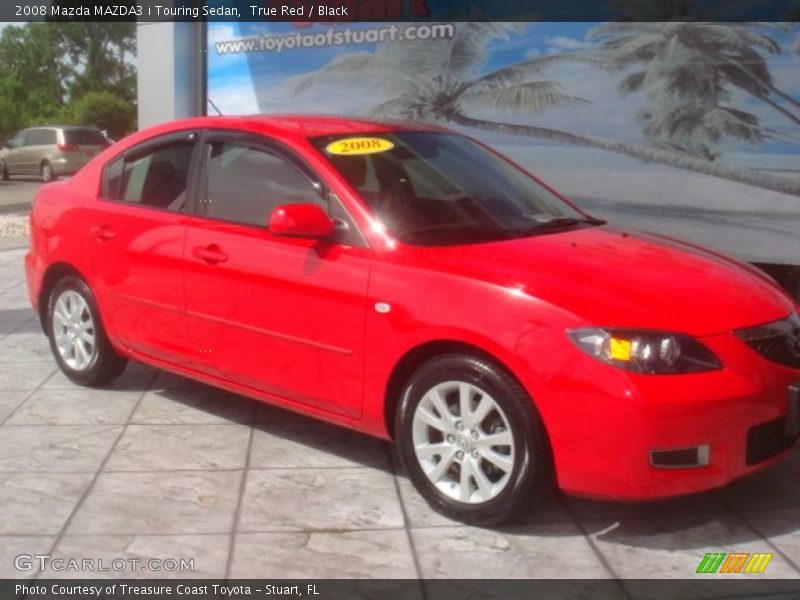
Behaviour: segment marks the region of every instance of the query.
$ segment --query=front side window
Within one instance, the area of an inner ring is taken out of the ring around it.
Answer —
[[[400,241],[415,245],[450,245],[509,239],[595,223],[549,191],[521,169],[463,136],[441,132],[405,131],[346,139],[341,136],[327,136],[311,139],[312,143],[360,196],[371,211]],[[371,143],[372,147],[360,152],[365,143]]]
[[[11,147],[14,148],[22,147],[26,145],[26,137],[29,131],[25,130],[18,133],[10,142]]]
[[[187,186],[193,146],[192,141],[177,141],[130,154],[108,166],[107,173],[107,184],[106,195],[110,198],[134,204],[177,211],[183,210],[187,200]]]
[[[322,199],[311,180],[293,163],[276,152],[242,142],[220,141],[208,143],[208,160],[206,193],[202,203],[207,217],[244,224],[265,227],[272,211],[277,205],[304,203],[322,204]]]

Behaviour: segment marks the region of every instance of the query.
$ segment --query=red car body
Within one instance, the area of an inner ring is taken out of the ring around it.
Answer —
[[[133,135],[107,150],[68,181],[45,186],[37,196],[31,215],[31,247],[26,264],[31,303],[41,308],[55,273],[69,269],[79,273],[95,294],[110,340],[119,353],[173,372],[383,438],[392,438],[393,413],[402,380],[419,361],[449,347],[469,348],[494,358],[516,377],[536,404],[549,438],[558,486],[569,493],[615,498],[647,499],[707,490],[771,464],[788,454],[786,447],[754,465],[746,460],[750,428],[787,416],[787,388],[800,379],[800,371],[763,358],[732,331],[786,318],[798,309],[794,300],[759,270],[716,253],[659,236],[604,225],[508,241],[422,248],[400,243],[378,225],[361,198],[308,140],[314,136],[375,134],[421,127],[322,117],[196,118],[164,125]],[[156,135],[204,129],[235,130],[276,140],[304,159],[338,197],[367,241],[362,247],[319,244],[318,240],[275,236],[267,230],[103,200],[100,181],[104,166],[114,157]],[[637,374],[610,366],[587,355],[564,333],[581,327],[607,327],[676,331],[698,339],[716,354],[724,367],[710,372],[668,375]],[[653,450],[709,446],[708,465],[677,470],[653,467]]]

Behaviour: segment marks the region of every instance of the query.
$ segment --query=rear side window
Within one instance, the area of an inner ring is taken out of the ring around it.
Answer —
[[[207,217],[249,225],[266,227],[269,215],[275,207],[282,204],[313,203],[322,205],[322,199],[310,179],[293,163],[279,154],[239,142],[216,141],[211,143],[207,172],[207,185],[204,206]]]
[[[65,143],[75,145],[102,146],[108,143],[106,139],[99,130],[87,128],[85,129],[68,129],[64,130]]]
[[[57,145],[56,130],[46,130],[40,129],[38,130],[32,130],[28,132],[26,145],[30,146],[49,145]]]
[[[112,163],[107,170],[106,197],[134,204],[177,211],[184,210],[187,198],[187,185],[192,153],[194,145],[192,141],[177,141],[152,148],[127,156]]]

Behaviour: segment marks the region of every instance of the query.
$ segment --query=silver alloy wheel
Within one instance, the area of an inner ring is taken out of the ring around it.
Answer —
[[[86,300],[78,293],[72,290],[66,290],[59,295],[54,304],[51,327],[57,349],[63,361],[72,369],[76,371],[82,371],[89,367],[97,351],[96,334],[92,316]]]
[[[47,163],[42,166],[42,180],[47,183],[51,181],[53,177],[53,173],[51,165]]]
[[[515,457],[514,441],[508,419],[498,403],[485,391],[474,385],[461,381],[447,381],[436,385],[425,394],[416,408],[413,419],[412,436],[416,456],[423,471],[438,490],[453,499],[470,504],[483,503],[496,497],[508,483],[513,469]]]

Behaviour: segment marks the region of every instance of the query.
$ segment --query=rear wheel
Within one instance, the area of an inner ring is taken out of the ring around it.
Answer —
[[[88,286],[79,278],[70,276],[63,279],[53,288],[48,305],[48,333],[52,351],[60,368],[68,378],[77,383],[89,386],[101,385],[110,381],[123,372],[128,360],[116,353],[106,336],[94,298]]]
[[[411,481],[434,509],[448,517],[477,525],[495,525],[512,520],[522,508],[535,500],[547,480],[549,457],[544,431],[531,399],[514,378],[490,361],[467,355],[455,354],[440,357],[427,362],[413,375],[404,392],[398,414],[396,428],[401,459]]]
[[[53,181],[56,177],[51,164],[47,162],[42,163],[40,172],[42,181],[46,183]]]

